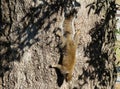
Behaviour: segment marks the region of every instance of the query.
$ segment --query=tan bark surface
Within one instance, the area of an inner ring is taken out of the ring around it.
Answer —
[[[58,63],[60,58],[60,53],[57,46],[60,40],[55,34],[55,30],[58,28],[62,28],[63,17],[62,17],[61,13],[63,13],[61,5],[62,0],[0,0],[1,9],[0,16],[2,17],[0,21],[0,42],[1,40],[0,47],[0,65],[1,69],[0,74],[0,89],[113,89],[115,81],[115,76],[113,75],[114,69],[114,58],[113,54],[114,54],[113,48],[114,44],[114,33],[113,29],[115,28],[114,13],[114,9],[109,10],[110,4],[106,5],[99,11],[100,8],[97,8],[98,3],[93,3],[94,0],[76,0],[80,2],[81,6],[79,9],[78,16],[75,21],[75,29],[80,29],[81,33],[79,37],[79,44],[77,50],[77,60],[73,74],[73,79],[69,84],[64,80],[59,71],[49,67],[52,63]],[[113,7],[114,8],[114,3],[112,3]]]

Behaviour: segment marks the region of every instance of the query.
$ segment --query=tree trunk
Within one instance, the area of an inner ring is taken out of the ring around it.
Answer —
[[[80,31],[79,40],[79,44],[77,50],[76,56],[77,60],[76,62],[72,81],[68,83],[64,80],[64,78],[59,71],[49,67],[51,64],[58,63],[61,56],[58,48],[58,44],[60,40],[55,34],[55,30],[59,28],[62,29],[62,26],[64,18],[62,15],[64,11],[64,0],[0,0],[0,59],[0,89],[60,89],[114,89],[114,85],[116,78],[114,51],[114,46],[115,36],[114,32],[115,26],[115,18],[116,8],[114,0],[96,0],[93,2],[95,0],[76,0],[82,5],[79,9],[77,18],[75,20],[75,29]],[[67,5],[68,1],[66,0]]]

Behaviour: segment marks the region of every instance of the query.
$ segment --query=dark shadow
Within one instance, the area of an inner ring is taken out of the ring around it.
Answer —
[[[75,89],[79,89],[76,87],[72,88]]]
[[[59,28],[55,28],[53,34],[54,34],[56,38],[56,42],[58,43],[57,47],[59,51],[60,55],[59,61],[58,64],[62,64],[63,56],[63,51],[61,47],[60,48],[61,42],[60,41],[60,37],[57,33],[56,35],[57,31],[60,31],[61,33],[61,29]],[[60,88],[63,83],[65,78],[64,77],[64,76],[59,69],[55,68],[55,70],[57,74],[57,83]]]
[[[55,68],[55,69],[57,76],[57,83],[59,87],[61,87],[63,83],[65,78],[64,77],[64,76],[59,69]],[[58,64],[62,64],[63,54],[61,53],[63,53],[61,49],[59,49],[60,55],[59,61]],[[50,68],[52,68],[51,65]]]
[[[30,8],[28,13],[21,19],[21,23],[23,26],[23,28],[20,28],[18,25],[12,32],[11,29],[13,22],[11,19],[11,16],[9,17],[10,21],[9,23],[5,21],[3,21],[2,12],[4,12],[3,8],[1,8],[3,5],[1,3],[3,1],[0,1],[0,10],[0,14],[2,18],[0,20],[1,23],[0,24],[0,50],[4,51],[0,53],[0,68],[5,69],[4,66],[8,65],[11,61],[20,61],[20,56],[22,56],[24,52],[24,48],[28,47],[29,48],[35,43],[41,40],[40,38],[35,38],[35,37],[38,33],[38,31],[42,29],[43,25],[45,24],[45,20],[48,19],[49,19],[49,17],[55,13],[58,13],[59,9],[63,6],[59,6],[61,5],[59,4],[63,2],[58,2],[57,4],[57,0],[53,3],[47,3],[47,1],[43,0],[43,3],[45,4],[41,4],[36,7],[34,7]],[[48,31],[51,25],[52,24],[56,22],[56,18],[54,18],[50,23],[49,21],[44,29],[45,32]],[[15,41],[11,40],[11,38],[9,34],[16,34],[17,37]],[[8,8],[9,8],[8,12],[11,13],[11,7],[9,3],[10,2],[5,2],[8,3]],[[3,64],[4,60],[6,63],[7,64]],[[6,35],[6,31],[8,30],[8,32]],[[11,47],[15,45],[17,46],[15,47]],[[2,36],[4,39],[1,38]],[[43,9],[46,8],[46,10]],[[42,14],[41,16],[39,15]],[[37,19],[36,21],[34,20]],[[21,1],[20,3],[22,3]],[[31,41],[32,39],[32,43]],[[4,73],[3,71],[2,73]],[[26,23],[27,22],[29,23]]]
[[[88,79],[93,82],[93,86],[92,84],[93,89],[101,89],[98,87],[100,86],[105,87],[109,86],[113,87],[115,85],[110,85],[112,84],[116,81],[116,77],[117,77],[116,73],[115,62],[114,50],[115,36],[114,30],[115,28],[115,22],[116,6],[114,1],[102,0],[96,0],[96,2],[92,2],[94,3],[88,5],[89,9],[88,14],[90,14],[91,9],[93,9],[95,13],[93,13],[99,15],[102,9],[107,6],[105,16],[106,17],[102,18],[100,22],[96,22],[94,28],[93,27],[89,33],[91,37],[92,41],[91,42],[88,46],[84,48],[85,54],[85,56],[89,57],[91,59],[85,62],[89,64],[88,65],[86,68],[84,66],[82,70],[84,72],[79,76],[78,80],[83,81],[84,81],[83,84],[80,85],[81,88],[83,86],[88,83],[87,82]],[[99,85],[99,86],[96,83],[97,81]],[[108,3],[110,5],[108,8]],[[109,57],[112,56],[112,58]],[[96,9],[95,7],[96,5]],[[99,6],[100,5],[102,6]]]
[[[63,7],[62,11],[63,9],[65,13],[65,17],[69,17],[69,15],[74,14],[76,14],[77,13],[74,7],[77,6],[75,7],[80,7],[80,4],[76,2],[76,0],[66,0],[62,3],[60,4],[63,4],[62,7],[63,5],[62,9]],[[55,28],[53,32],[53,34],[54,34],[56,38],[56,42],[58,43],[57,47],[59,50],[60,56],[58,64],[61,64],[62,66],[62,62],[64,54],[63,55],[64,51],[63,53],[63,48],[60,47],[61,43],[60,41],[60,37],[57,33],[56,35],[57,31],[63,32],[61,30],[61,28]],[[64,76],[59,69],[55,68],[57,75],[57,83],[60,88],[63,83],[65,79]],[[71,3],[74,1],[75,1],[75,5],[75,6]],[[69,10],[69,8],[73,8],[73,9],[69,11],[71,12],[68,12]],[[58,39],[57,40],[57,38],[58,38]]]
[[[59,86],[59,87],[63,84],[64,80],[65,79],[63,74],[61,73],[59,69],[56,69],[57,76],[58,80],[57,78],[57,82]],[[60,56],[58,64],[62,64],[63,56],[63,51],[58,45]]]
[[[56,68],[55,69],[57,76],[57,83],[59,87],[61,87],[64,81],[64,77],[60,70]],[[52,68],[50,65],[49,68]]]
[[[41,31],[45,33],[49,31],[52,24],[56,23],[57,19],[56,17],[51,20],[47,22],[46,20],[50,19],[51,16],[60,11],[62,16],[63,11],[64,12],[66,12],[67,8],[72,8],[76,6],[72,4],[74,3],[72,2],[76,2],[76,0],[51,0],[51,2],[48,1],[50,0],[41,0],[42,3],[34,7],[29,8],[27,11],[23,8],[21,8],[24,13],[26,13],[24,17],[22,18],[20,22],[22,26],[15,26],[14,30],[13,27],[12,29],[14,20],[13,22],[12,18],[13,16],[16,12],[15,8],[12,7],[16,7],[16,4],[13,4],[11,7],[10,0],[8,0],[4,3],[8,4],[5,6],[10,10],[6,11],[9,13],[9,16],[6,18],[10,19],[8,23],[5,19],[4,21],[2,15],[3,13],[1,12],[4,12],[4,8],[3,10],[4,5],[2,2],[2,0],[0,0],[0,36],[0,50],[2,50],[2,52],[0,52],[0,75],[4,75],[4,73],[12,68],[13,67],[8,67],[12,61],[21,61],[20,59],[24,53],[24,49],[27,48],[29,49],[32,45],[38,42],[41,42],[42,45],[50,45],[48,44],[44,44],[40,41],[44,38],[40,37],[36,37],[39,33]],[[59,86],[61,86],[63,82],[63,75],[61,75],[60,71],[56,69],[58,79],[57,80]],[[11,40],[11,38],[10,34],[15,34],[16,36],[15,40]],[[19,0],[18,2],[24,5],[25,3],[26,2],[22,1]],[[34,3],[37,3],[36,0],[33,0]],[[3,37],[5,38],[1,40],[1,37]],[[78,6],[80,5],[78,4],[75,5]],[[7,16],[6,13],[5,15]],[[61,51],[60,54],[61,56]]]
[[[60,88],[61,86],[62,85],[64,81],[64,78],[63,73],[62,75],[59,69],[55,69],[57,74],[57,83]]]
[[[1,0],[0,1],[0,18],[1,16],[0,21],[0,34],[1,36],[1,32],[2,20],[2,11]]]

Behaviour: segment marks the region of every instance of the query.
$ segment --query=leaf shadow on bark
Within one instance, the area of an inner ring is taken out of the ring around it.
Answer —
[[[73,0],[51,0],[51,3],[50,3],[46,0],[40,0],[44,3],[37,5],[39,6],[32,7],[27,10],[24,10],[27,8],[20,8],[26,13],[25,15],[21,20],[18,25],[17,27],[16,25],[14,30],[13,28],[12,30],[13,21],[11,22],[12,24],[9,25],[8,23],[5,28],[3,27],[7,24],[6,23],[2,24],[4,26],[1,26],[2,21],[2,19],[0,19],[0,33],[3,29],[6,30],[7,25],[8,26],[9,33],[6,35],[7,41],[0,41],[0,48],[2,49],[6,48],[4,52],[0,53],[0,72],[0,76],[3,76],[5,72],[10,70],[13,67],[9,66],[11,62],[16,61],[18,61],[19,62],[21,58],[24,53],[25,50],[28,49],[34,44],[41,41],[41,43],[43,38],[36,37],[39,33],[39,31],[42,31],[44,35],[48,30],[49,32],[51,25],[55,23],[57,19],[55,18],[48,22],[45,20],[51,19],[49,18],[60,10],[62,15],[64,9],[65,9],[67,5],[70,6],[72,1]],[[57,77],[58,77],[57,82],[59,86],[61,86],[63,81],[63,75],[62,77],[60,71],[56,69]],[[9,34],[14,34],[17,36],[14,41],[11,39]],[[2,13],[3,11],[1,3],[1,0],[0,1],[0,15],[2,18]],[[18,1],[24,6],[25,1]],[[14,13],[13,16],[15,13],[15,12],[11,10],[11,7],[10,7],[11,13]],[[44,45],[46,45],[42,43],[42,47]],[[5,3],[9,3],[11,2],[7,2]],[[6,32],[2,32],[3,34]],[[12,17],[11,15],[10,20]],[[21,26],[19,26],[19,25],[23,25]],[[45,44],[48,45],[50,44]],[[9,5],[11,5],[10,3]],[[35,0],[34,1],[35,3]]]
[[[6,61],[8,62],[13,61],[11,59],[9,60],[7,59],[12,57],[10,56],[9,58],[8,55],[13,55],[10,47],[11,43],[8,39],[10,38],[8,37],[6,37],[6,35],[5,30],[6,28],[8,30],[9,27],[10,29],[11,24],[9,24],[9,21],[3,21],[6,19],[3,19],[3,13],[6,13],[2,11],[3,7],[2,9],[2,0],[0,0],[0,18],[1,16],[0,21],[0,77],[3,76],[3,73],[11,69],[10,67],[11,66],[7,64]],[[3,28],[3,25],[5,25],[5,28],[4,30]],[[14,49],[13,51],[15,51]]]
[[[116,80],[117,75],[116,74],[117,72],[115,66],[115,57],[114,50],[115,36],[114,32],[115,26],[115,20],[116,6],[114,1],[106,2],[107,4],[108,2],[110,6],[107,9],[105,14],[105,18],[103,18],[98,22],[95,23],[95,27],[91,29],[89,33],[91,37],[92,41],[88,45],[85,49],[84,47],[85,55],[87,57],[91,59],[85,62],[89,65],[87,67],[83,67],[82,71],[83,71],[81,75],[79,76],[78,80],[83,81],[84,81],[83,83],[79,84],[81,89],[86,83],[87,85],[89,80],[91,88],[92,89],[99,89],[104,88],[111,87],[111,89],[114,89],[114,84]],[[99,15],[101,10],[103,9],[105,3],[101,4],[100,9],[98,5],[101,3],[102,3],[102,1],[100,2],[95,2],[87,6],[91,6],[89,7],[88,16],[90,13],[92,7],[92,10],[95,5],[96,5],[97,8],[94,8],[95,14]],[[96,0],[99,1],[101,0]],[[103,0],[106,1],[108,0]],[[111,23],[113,24],[110,24]]]
[[[60,56],[58,64],[62,64],[63,56],[63,51],[60,46],[61,42],[60,44],[60,37],[57,33],[59,30],[61,33],[61,28],[55,28],[53,34],[54,34],[56,38],[56,42],[59,43],[57,45],[58,51],[59,49]],[[63,83],[65,78],[64,77],[64,76],[58,68],[55,68],[55,69],[57,76],[57,83],[59,87],[61,87]],[[51,65],[50,68],[52,68]]]
[[[56,18],[53,18],[51,21],[51,22],[46,23],[45,19],[50,19],[50,18],[53,14],[58,13],[59,9],[63,7],[62,5],[63,1],[57,0],[51,3],[49,3],[45,0],[42,0],[44,4],[39,4],[39,5],[35,7],[31,7],[28,11],[29,11],[21,20],[20,22],[22,25],[21,29],[20,26],[16,26],[14,30],[10,28],[9,28],[8,29],[10,33],[9,32],[8,35],[4,35],[6,30],[6,27],[10,25],[5,23],[2,21],[2,17],[0,20],[0,37],[4,36],[5,38],[5,40],[0,40],[0,49],[4,51],[0,53],[0,69],[1,69],[0,73],[1,77],[6,71],[10,70],[9,65],[12,61],[20,61],[21,58],[24,53],[24,51],[26,47],[30,48],[31,46],[37,42],[41,41],[42,38],[36,37],[39,33],[39,31],[43,28],[44,24],[48,24],[44,27],[44,32],[47,32],[50,28],[51,24],[54,24],[56,22]],[[15,38],[15,40],[10,40],[12,39],[8,37],[9,34],[14,34],[18,37]],[[0,16],[2,16],[2,11],[3,13],[1,2],[1,0],[0,1]],[[25,3],[23,2],[19,2],[23,4]],[[23,10],[24,12],[24,7]],[[3,27],[6,26],[5,28]],[[9,3],[8,1],[7,3]]]
[[[62,0],[65,1],[61,4],[63,4],[62,7],[63,8],[65,15],[64,13],[65,17],[66,17],[70,15],[71,14],[77,13],[73,11],[72,10],[76,9],[74,7],[80,7],[80,3],[76,2],[76,0],[66,0]],[[55,68],[55,69],[57,76],[57,83],[59,87],[61,87],[65,79],[64,75],[63,75],[59,69]],[[60,56],[58,64],[62,65],[62,62],[64,54],[62,53],[64,53],[62,48],[60,47],[61,43],[60,44],[60,39],[56,41],[58,43],[57,47],[59,51],[60,55]],[[63,32],[61,30],[61,28],[57,27],[59,28],[55,28],[53,32],[56,38],[58,37],[59,39],[60,37],[61,36],[57,34],[57,31]],[[72,2],[74,2],[75,1],[75,4],[77,5],[73,6]],[[68,12],[70,7],[71,8],[73,9],[70,9],[70,12]],[[62,34],[61,33],[61,35],[62,35]]]

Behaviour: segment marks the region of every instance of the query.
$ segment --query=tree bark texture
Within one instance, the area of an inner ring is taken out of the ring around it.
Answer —
[[[77,50],[77,56],[76,54],[77,59],[74,70],[73,74],[73,78],[71,82],[67,83],[62,76],[59,71],[49,67],[51,64],[58,63],[60,58],[60,54],[57,46],[60,40],[55,34],[55,29],[62,28],[62,24],[65,17],[62,17],[64,0],[0,0],[0,89],[114,89],[114,85],[116,78],[114,51],[114,46],[115,36],[114,32],[115,26],[115,18],[116,8],[114,0],[76,0],[82,5],[79,9],[78,16],[75,21],[75,29],[80,30],[79,40],[79,44]]]

